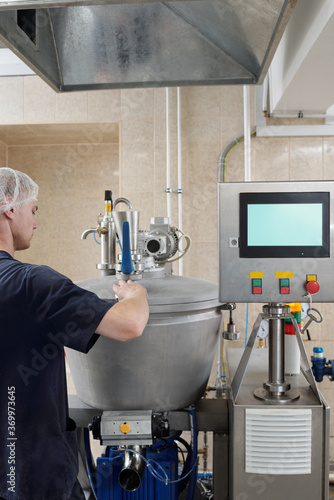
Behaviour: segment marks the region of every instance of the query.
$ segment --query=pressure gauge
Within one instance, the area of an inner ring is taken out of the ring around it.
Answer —
[[[308,315],[308,311],[310,308],[310,304],[308,303],[301,303],[301,318],[302,320],[306,318]]]
[[[265,338],[268,336],[269,328],[269,323],[267,319],[262,319],[257,336],[260,338]]]

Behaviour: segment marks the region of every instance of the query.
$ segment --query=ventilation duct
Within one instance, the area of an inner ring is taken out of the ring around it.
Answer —
[[[261,83],[292,11],[295,0],[187,0],[163,3],[152,0],[148,2],[109,1],[101,2],[82,0],[0,0],[0,39],[29,66],[57,91],[71,91],[100,89],[197,85],[247,84]]]

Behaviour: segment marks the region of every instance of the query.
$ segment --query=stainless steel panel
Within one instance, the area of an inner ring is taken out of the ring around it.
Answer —
[[[269,64],[292,11],[293,5],[287,0],[212,0],[157,2],[124,1],[28,0],[0,1],[0,38],[9,47],[54,88],[60,91],[114,88],[190,85],[254,84],[261,81]],[[6,10],[37,7],[38,16],[45,18],[45,26],[37,25],[37,49],[31,44],[26,35],[15,26],[16,10]],[[56,70],[51,73],[50,66]]]
[[[228,481],[228,477],[229,469],[228,471],[229,451],[229,437],[227,434],[219,433],[213,433],[213,488],[214,498],[220,500],[229,500]]]
[[[231,500],[235,500],[241,498],[244,500],[252,500],[256,498],[260,500],[299,500],[326,500],[324,489],[323,474],[323,452],[324,442],[322,438],[323,432],[322,419],[323,421],[323,407],[317,407],[312,408],[312,449],[311,474],[277,475],[245,473],[245,428],[244,424],[245,420],[245,407],[235,406],[233,414],[232,447],[233,451],[233,471],[232,486],[230,496]]]
[[[257,498],[261,500],[312,500],[328,500],[328,451],[329,439],[328,416],[328,407],[322,398],[318,398],[310,388],[303,375],[288,377],[293,387],[297,387],[300,393],[300,400],[283,406],[269,405],[253,397],[253,390],[261,385],[267,377],[268,370],[267,349],[254,349],[244,381],[237,398],[233,405],[231,419],[230,497],[231,500],[253,500]],[[245,473],[245,413],[247,408],[256,409],[274,408],[279,410],[308,408],[312,413],[312,443],[311,474],[284,474],[280,475],[272,474]],[[230,377],[235,374],[243,349],[228,349],[228,365]]]
[[[331,257],[334,253],[334,181],[311,181],[307,182],[277,182],[219,183],[219,260],[220,286],[219,297],[222,302],[305,302],[306,287],[306,274],[316,274],[321,287],[319,292],[313,295],[313,302],[334,302],[334,283],[332,277],[333,264],[330,258],[239,258],[239,248],[230,246],[229,242],[231,237],[239,237],[239,192],[284,192],[321,191],[330,192],[330,247]],[[275,272],[293,272],[294,276],[290,281],[290,295],[281,295],[279,291],[279,280],[275,277]],[[250,272],[263,272],[263,295],[252,295]]]
[[[254,84],[254,74],[246,70],[196,29],[185,19],[176,14],[165,4],[149,4],[117,5],[107,9],[103,6],[89,6],[78,8],[52,9],[52,17],[60,64],[62,71],[64,88],[74,85],[90,88],[90,85],[105,87],[112,84],[113,88],[129,86],[135,82],[141,82],[141,86],[165,86],[166,81],[169,85],[214,79],[219,79],[223,67],[225,78],[231,82],[235,79],[244,79]]]
[[[247,406],[268,406],[268,403],[256,399],[253,394],[254,390],[262,386],[264,382],[268,380],[268,349],[262,349],[254,348],[249,359],[247,367],[243,381],[237,396],[234,401],[236,405]],[[297,388],[301,395],[299,399],[292,404],[295,406],[321,405],[321,402],[309,385],[303,374],[285,376],[287,381],[291,383],[291,388]],[[229,378],[232,380],[237,370],[241,358],[244,350],[237,348],[230,348],[227,352],[229,374]]]

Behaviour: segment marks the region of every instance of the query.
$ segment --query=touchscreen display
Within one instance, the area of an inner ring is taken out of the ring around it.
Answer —
[[[240,193],[240,257],[329,257],[329,192],[281,193]]]
[[[321,203],[309,204],[304,203],[296,204],[248,204],[248,213],[247,244],[251,246],[296,246],[301,245],[312,246],[321,246],[323,235],[322,212],[323,208]]]

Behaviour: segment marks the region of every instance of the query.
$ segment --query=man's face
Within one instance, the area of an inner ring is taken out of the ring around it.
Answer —
[[[37,227],[35,219],[35,214],[38,208],[37,201],[33,201],[21,206],[17,207],[13,209],[15,217],[13,221],[12,228],[12,234],[13,234],[15,250],[23,250],[29,248],[33,234],[33,232]]]

